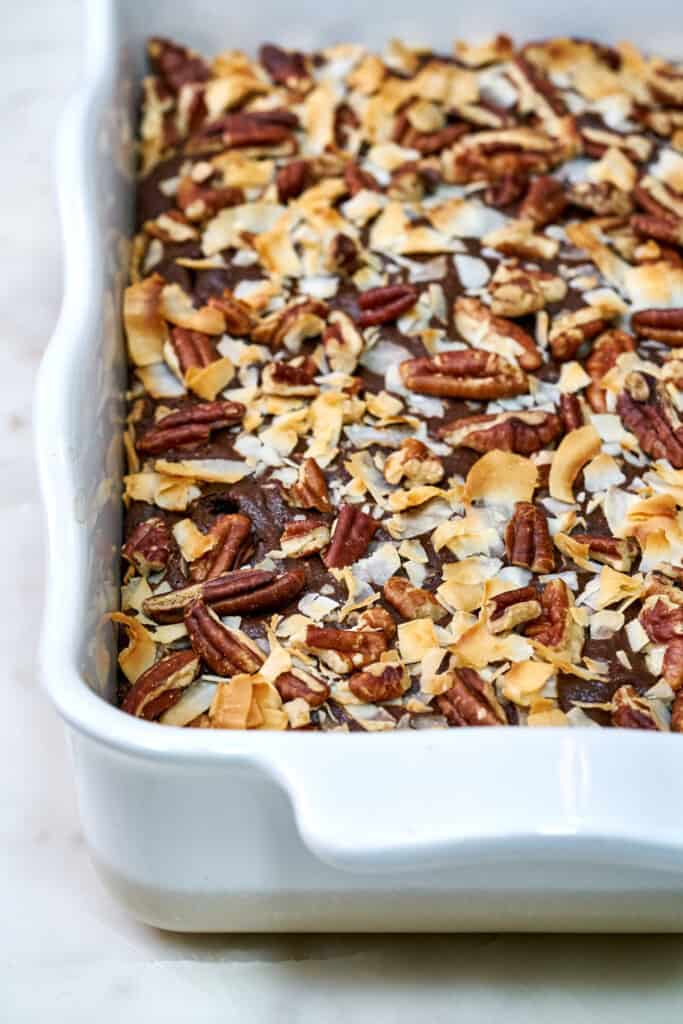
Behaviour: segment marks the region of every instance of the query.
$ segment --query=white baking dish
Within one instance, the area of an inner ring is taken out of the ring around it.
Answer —
[[[520,38],[566,32],[610,38],[631,37],[641,45],[683,55],[683,18],[667,0],[621,5],[617,20],[610,5],[581,0],[560,9],[540,0],[508,5],[502,0],[471,4],[395,0],[388,9],[359,0],[330,5],[252,0],[248,8],[203,0],[181,3],[89,2],[86,76],[59,129],[59,191],[67,266],[63,312],[41,368],[36,405],[38,455],[49,529],[50,569],[41,652],[42,677],[72,736],[84,831],[101,874],[116,897],[139,919],[167,928],[193,930],[678,929],[683,923],[683,814],[680,797],[683,743],[680,737],[623,731],[482,729],[338,735],[182,730],[144,723],[112,707],[114,655],[109,627],[97,630],[102,614],[117,603],[121,393],[124,377],[118,310],[134,186],[130,171],[135,82],[141,71],[145,35],[168,34],[210,51],[231,46],[254,48],[263,36],[306,46],[350,38],[378,45],[395,34],[448,46],[452,37],[508,30]]]

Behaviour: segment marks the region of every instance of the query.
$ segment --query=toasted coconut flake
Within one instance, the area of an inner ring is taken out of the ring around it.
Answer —
[[[231,247],[242,248],[244,233],[259,235],[271,230],[287,209],[279,204],[260,201],[222,209],[207,225],[202,236],[202,248],[205,255],[209,256]]]
[[[164,287],[164,280],[156,274],[128,286],[124,292],[123,315],[130,357],[135,366],[142,367],[161,362],[164,345],[168,338],[168,329],[161,312],[161,294]]]
[[[531,658],[533,649],[529,641],[515,633],[503,634],[492,634],[484,622],[479,622],[465,630],[456,643],[449,648],[458,664],[478,669],[494,663],[507,661],[520,662]]]
[[[327,467],[337,454],[343,419],[344,395],[331,391],[319,395],[312,403],[310,411],[311,419],[311,440],[307,449],[306,456],[315,459],[321,468]]]
[[[154,504],[169,511],[185,511],[189,504],[200,496],[200,490],[193,479],[181,479],[167,474],[156,472],[141,472],[127,475],[124,479],[125,491],[125,499],[142,501]]]
[[[591,384],[591,378],[579,362],[574,361],[563,363],[558,384],[561,392],[569,394],[576,393]]]
[[[584,486],[589,493],[606,491],[613,486],[617,486],[625,481],[625,477],[616,460],[609,454],[601,452],[584,467]]]
[[[644,589],[643,575],[639,574],[633,576],[618,572],[605,564],[600,572],[599,590],[595,607],[602,609],[625,600],[629,603],[639,597]]]
[[[533,704],[539,693],[548,682],[555,672],[555,666],[541,661],[520,661],[509,669],[501,678],[500,684],[503,695],[509,700],[520,706],[527,707]]]
[[[164,725],[184,727],[204,713],[208,711],[214,698],[217,684],[203,679],[199,679],[184,690],[179,700],[158,719]]]
[[[212,335],[222,334],[225,330],[225,319],[223,313],[218,309],[208,306],[197,309],[193,306],[192,299],[178,284],[165,284],[162,290],[160,307],[163,317],[173,324],[178,326]]]
[[[432,649],[439,646],[433,620],[429,618],[423,618],[399,624],[398,629],[398,641],[401,658],[406,664],[412,664],[420,661]]]
[[[573,484],[584,465],[600,452],[601,446],[600,436],[593,425],[590,424],[572,431],[565,435],[554,455],[549,478],[549,491],[552,498],[569,503],[574,503]]]
[[[155,470],[160,473],[172,477],[185,477],[198,481],[233,484],[237,482],[250,473],[250,468],[247,463],[228,459],[203,459],[183,460],[175,462],[159,458],[155,463]]]
[[[465,484],[464,499],[467,504],[480,500],[488,504],[513,504],[518,501],[530,501],[537,485],[539,471],[530,459],[508,452],[494,449],[481,457],[470,469]]]
[[[608,148],[601,159],[589,167],[587,174],[588,179],[594,182],[604,182],[612,184],[626,192],[631,192],[637,181],[637,169],[628,157],[622,150],[613,146]]]
[[[120,612],[114,612],[107,616],[108,620],[123,626],[128,636],[128,645],[119,653],[118,660],[121,669],[129,682],[133,683],[154,663],[156,654],[156,645],[154,639],[138,618],[132,617]]]
[[[527,717],[527,726],[532,727],[565,727],[569,724],[567,716],[560,708],[554,707],[547,701],[539,701],[534,703]]]
[[[145,366],[136,368],[136,374],[141,381],[145,390],[155,399],[167,398],[176,398],[186,393],[186,389],[162,361]]]
[[[509,223],[497,230],[490,232],[483,237],[483,245],[496,249],[503,254],[518,255],[528,259],[553,259],[559,251],[559,242],[545,235],[535,233],[533,223],[525,220],[517,220]]]
[[[231,360],[227,357],[223,357],[204,367],[190,367],[185,376],[185,381],[189,390],[208,401],[213,401],[216,397],[230,382],[234,376],[234,367]]]
[[[192,519],[186,518],[177,522],[173,527],[172,532],[184,559],[189,562],[196,560],[213,548],[217,541],[216,535],[211,533],[202,533]]]

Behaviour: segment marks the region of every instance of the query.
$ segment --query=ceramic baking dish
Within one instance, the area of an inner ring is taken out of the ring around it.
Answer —
[[[129,717],[112,706],[115,657],[111,627],[100,625],[104,613],[116,607],[120,501],[122,391],[125,377],[119,310],[133,200],[132,147],[136,82],[142,72],[143,40],[151,32],[180,38],[209,52],[231,45],[254,49],[263,36],[306,47],[349,38],[379,46],[392,34],[437,43],[506,29],[518,38],[570,33],[609,39],[628,37],[662,52],[683,54],[683,19],[666,0],[621,5],[618,22],[609,6],[582,1],[560,8],[539,0],[509,6],[501,0],[473,5],[403,0],[369,10],[366,0],[344,0],[343,4],[251,2],[247,16],[238,4],[93,0],[89,3],[84,84],[62,120],[58,143],[59,191],[65,250],[65,297],[59,322],[40,371],[36,408],[38,457],[49,531],[49,579],[40,658],[42,677],[71,737],[84,831],[98,870],[115,897],[136,917],[164,928],[198,930],[678,929],[683,923],[683,812],[680,797],[683,745],[680,737],[627,731],[479,729],[340,735],[166,729]]]

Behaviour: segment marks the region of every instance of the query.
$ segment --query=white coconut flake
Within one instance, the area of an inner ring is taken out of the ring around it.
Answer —
[[[167,710],[159,719],[162,724],[176,726],[185,726],[194,719],[209,709],[216,691],[217,683],[200,678],[186,689],[177,703]]]
[[[483,260],[477,257],[456,253],[453,258],[458,275],[463,288],[467,290],[473,290],[483,288],[490,279],[491,273],[487,263]]]
[[[392,542],[384,542],[370,555],[354,564],[354,575],[358,578],[378,586],[383,586],[391,576],[401,569],[401,560]]]
[[[600,728],[600,724],[595,721],[580,707],[573,707],[568,711],[566,715],[568,723],[571,727],[582,728]]]
[[[339,278],[335,276],[316,275],[299,279],[299,292],[302,292],[314,298],[322,300],[332,297],[337,293],[339,285]]]
[[[311,593],[307,593],[301,599],[298,604],[299,611],[303,614],[317,622],[321,621],[339,607],[339,603],[335,600],[320,594]]]

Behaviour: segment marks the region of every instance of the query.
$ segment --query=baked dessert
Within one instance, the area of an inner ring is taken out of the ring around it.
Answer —
[[[683,68],[620,46],[565,39],[516,46],[501,36],[481,45],[459,44],[445,57],[394,40],[380,57],[357,45],[339,45],[308,55],[265,44],[256,59],[230,50],[209,61],[179,44],[151,39],[140,121],[137,228],[122,310],[131,367],[127,415],[122,610],[110,616],[121,628],[121,707],[136,716],[178,726],[373,731],[472,725],[611,726],[683,732]]]

